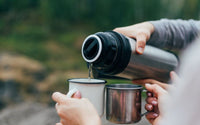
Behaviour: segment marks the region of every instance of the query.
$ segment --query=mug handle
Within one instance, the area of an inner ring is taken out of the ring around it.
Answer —
[[[141,114],[141,118],[142,117],[149,113],[149,111],[145,111],[147,112]]]
[[[142,112],[141,117],[142,117],[149,113],[149,111],[147,111],[143,113]],[[147,92],[147,90],[145,89],[143,89],[142,92]]]
[[[70,90],[69,91],[66,96],[68,97],[66,98],[71,98],[73,94],[77,92],[79,90],[75,88],[74,88]]]

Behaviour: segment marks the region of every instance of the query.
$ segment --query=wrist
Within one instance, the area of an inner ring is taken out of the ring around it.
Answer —
[[[98,115],[96,116],[90,117],[87,121],[86,118],[84,124],[80,124],[83,125],[101,125],[101,119]]]
[[[145,22],[147,26],[148,27],[151,34],[153,33],[155,29],[153,24],[149,22]]]

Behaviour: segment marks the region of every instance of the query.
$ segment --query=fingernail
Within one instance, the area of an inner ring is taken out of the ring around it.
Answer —
[[[153,106],[154,105],[157,105],[159,103],[156,101],[152,101]]]
[[[152,97],[152,93],[151,92],[147,92],[147,96],[150,97]]]
[[[149,105],[147,106],[149,111],[150,110],[152,109],[152,105]]]
[[[158,114],[154,113],[153,114],[154,117],[158,117]]]
[[[141,53],[143,53],[144,48],[140,47],[138,47],[138,51]]]
[[[59,92],[55,92],[52,94],[52,98],[55,102],[55,99],[60,98],[60,93]]]
[[[144,83],[146,84],[144,85],[149,87],[151,84],[147,83]]]
[[[81,98],[81,95],[80,91],[78,91],[72,96],[75,98]]]

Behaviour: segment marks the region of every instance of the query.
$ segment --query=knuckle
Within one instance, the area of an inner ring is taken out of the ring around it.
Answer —
[[[138,32],[137,35],[140,36],[145,36],[146,38],[147,34],[142,30]]]
[[[145,116],[149,121],[151,119],[150,114],[146,114]]]
[[[148,97],[147,99],[146,97],[146,102],[149,103],[152,99],[152,97]]]
[[[148,102],[148,98],[150,97],[148,97],[144,100],[147,102]]]
[[[145,104],[145,109],[148,110],[148,104]]]
[[[156,90],[159,86],[157,84],[152,84],[152,85]],[[152,80],[152,82],[153,82],[153,81]]]
[[[153,110],[153,106],[151,104],[147,104],[146,103],[145,108],[147,111],[152,111]]]
[[[156,84],[154,84],[154,85],[156,92],[159,88],[160,90],[160,86]]]
[[[114,28],[113,31],[119,31],[120,28]]]
[[[140,30],[139,30],[137,34],[139,35],[143,35],[147,37],[148,35],[149,37],[150,33],[148,30],[142,29]]]
[[[58,108],[57,113],[61,118],[63,115],[63,114],[62,110],[59,109]]]
[[[138,38],[143,39],[145,40],[145,43],[147,39],[148,40],[150,37],[150,33],[146,32],[148,31],[140,30],[142,31],[138,31],[137,36]]]
[[[138,45],[141,46],[145,46],[146,45],[146,41],[144,37],[143,39],[139,39],[138,41]]]

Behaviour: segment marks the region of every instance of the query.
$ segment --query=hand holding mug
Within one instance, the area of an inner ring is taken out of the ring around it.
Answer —
[[[161,119],[163,111],[161,109],[163,108],[160,108],[164,105],[162,105],[163,103],[162,101],[168,96],[168,92],[164,89],[158,85],[156,84],[145,84],[145,88],[150,92],[151,92],[152,95],[152,92],[154,96],[153,98],[150,94],[147,98],[147,101],[146,109],[150,111],[147,115],[146,113],[146,117],[151,124],[153,125],[157,125],[158,121]],[[149,107],[148,109],[147,106],[148,108],[148,104],[150,104],[156,107],[153,108],[155,109]]]
[[[57,102],[56,107],[58,114],[60,117],[60,123],[55,124],[58,125],[75,125],[73,124],[80,125],[91,125],[95,124],[96,125],[100,125],[101,121],[99,116],[103,115],[103,102],[104,96],[103,98],[104,92],[104,85],[106,82],[105,80],[101,80],[93,79],[90,80],[86,79],[82,79],[78,78],[80,79],[69,79],[69,91],[67,95],[62,94],[58,92],[55,92],[52,96],[53,100]]]
[[[92,105],[88,99],[82,98],[81,99],[75,98],[67,98],[66,95],[58,92],[54,92],[52,96],[53,100],[57,102],[56,107],[57,112],[60,117],[60,123],[55,124],[58,125],[94,125],[101,125],[101,121],[96,110],[93,105]],[[73,97],[77,95],[80,96],[78,91]]]

